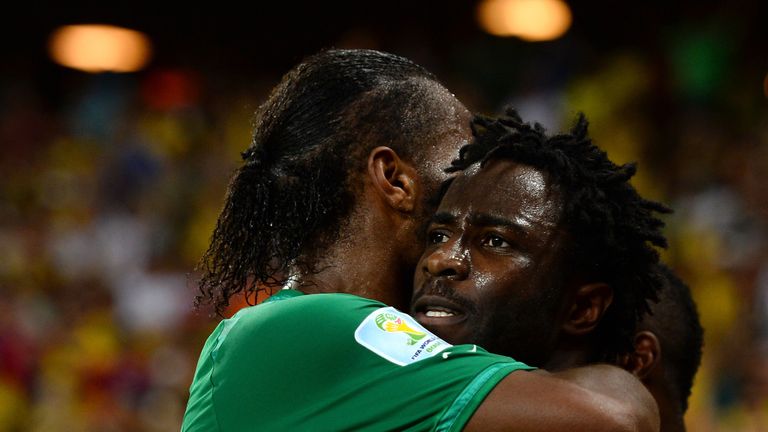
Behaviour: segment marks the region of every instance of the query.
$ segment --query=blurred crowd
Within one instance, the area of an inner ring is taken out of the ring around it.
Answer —
[[[231,169],[235,166],[238,148],[248,142],[249,112],[253,108],[231,99],[215,101],[243,111],[207,103],[193,74],[178,71],[157,71],[141,77],[117,75],[81,76],[71,89],[74,94],[56,113],[48,111],[49,105],[23,83],[4,88],[0,132],[3,145],[0,241],[4,255],[0,267],[0,430],[178,430],[197,355],[214,320],[207,311],[193,311],[194,284],[187,282],[211,232]]]
[[[253,112],[279,76],[266,75],[234,82],[187,68],[154,68],[141,73],[88,75],[62,69],[55,98],[33,78],[17,77],[0,85],[0,411],[0,431],[161,431],[178,430],[197,356],[217,318],[208,310],[194,310],[195,265],[206,247],[225,194],[227,182],[249,140]],[[670,247],[662,256],[691,287],[705,328],[705,350],[686,421],[692,431],[755,431],[768,429],[768,191],[761,176],[768,171],[767,91],[760,88],[768,68],[751,67],[744,52],[722,42],[730,36],[708,28],[681,32],[656,59],[634,51],[612,53],[573,74],[546,79],[516,77],[517,85],[482,90],[470,75],[451,74],[445,81],[470,108],[492,113],[506,103],[514,104],[526,119],[539,120],[552,130],[566,127],[576,111],[584,111],[590,120],[592,136],[618,162],[640,161],[636,186],[649,197],[669,203],[676,211],[666,219]],[[485,68],[503,67],[487,61]]]

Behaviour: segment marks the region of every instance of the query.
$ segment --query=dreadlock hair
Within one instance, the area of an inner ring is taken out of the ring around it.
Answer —
[[[647,329],[654,333],[660,341],[665,372],[664,381],[672,386],[673,394],[677,394],[682,414],[687,410],[694,379],[701,362],[703,346],[703,330],[697,309],[689,288],[674,272],[671,268],[660,262],[658,266],[658,272],[662,277],[664,283],[659,293],[659,301],[651,306],[651,314],[645,316],[639,325],[640,329]]]
[[[593,144],[587,133],[588,124],[584,115],[580,113],[570,133],[547,136],[541,124],[525,124],[514,109],[507,109],[506,115],[496,118],[477,116],[473,119],[472,128],[475,138],[473,143],[462,148],[458,159],[453,161],[449,171],[463,170],[478,162],[483,166],[492,160],[507,159],[530,166],[547,173],[562,199],[562,220],[570,239],[567,248],[571,268],[584,277],[610,284],[614,292],[613,302],[606,312],[596,330],[597,337],[604,349],[591,361],[613,361],[620,354],[630,352],[637,322],[648,309],[647,300],[654,300],[662,279],[652,268],[659,258],[655,247],[667,247],[667,242],[660,229],[665,225],[653,212],[668,213],[670,209],[659,203],[643,199],[629,182],[636,171],[636,164],[617,165],[610,161],[605,153]]]
[[[285,285],[291,271],[314,272],[316,259],[324,248],[338,238],[353,204],[357,183],[350,176],[363,170],[367,154],[378,145],[388,145],[406,160],[416,160],[435,128],[440,127],[439,119],[446,111],[440,107],[436,90],[449,94],[429,72],[409,60],[392,54],[369,50],[326,50],[307,58],[287,73],[257,112],[252,143],[242,155],[244,163],[234,174],[209,247],[198,266],[203,272],[195,305],[213,304],[221,316],[233,295],[240,293],[250,302],[259,290]]]

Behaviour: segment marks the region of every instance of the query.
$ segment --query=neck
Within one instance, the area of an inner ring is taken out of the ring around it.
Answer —
[[[341,234],[340,238],[323,253],[316,266],[317,272],[298,274],[295,278],[297,287],[306,293],[347,293],[379,301],[402,310],[408,310],[410,300],[413,269],[402,258],[401,243],[391,231],[376,229],[380,225],[371,222],[368,218],[353,218]]]
[[[683,416],[676,412],[674,416],[666,415],[663,410],[660,410],[661,422],[660,432],[686,432],[685,423],[684,425]]]
[[[659,381],[667,379],[661,371],[654,371],[643,379],[643,383],[652,394],[658,405],[661,424],[660,432],[685,432],[684,416],[680,408],[679,398],[674,391],[666,386],[666,381]]]
[[[591,341],[586,341],[581,339],[574,341],[561,341],[549,357],[542,367],[549,371],[558,371],[575,367],[578,367],[593,363],[591,353],[594,352],[591,346]]]

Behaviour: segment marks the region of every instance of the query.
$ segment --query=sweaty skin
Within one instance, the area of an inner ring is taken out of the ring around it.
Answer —
[[[496,160],[481,168],[476,165],[460,174],[447,191],[427,231],[427,247],[416,270],[412,311],[418,322],[452,343],[476,343],[492,351],[507,354],[533,365],[539,364],[551,354],[574,297],[562,279],[567,235],[561,225],[562,204],[560,197],[545,174],[534,168],[506,160]],[[634,376],[614,366],[594,365],[555,373],[543,371],[511,373],[493,389],[467,425],[466,431],[516,430],[537,431],[659,430],[658,408],[650,394]]]
[[[376,83],[343,108],[335,105],[334,139],[353,139],[343,155],[335,154],[339,146],[310,142],[313,136],[325,136],[325,124],[314,124],[305,134],[302,127],[324,107],[327,95],[305,96],[304,91],[323,81],[345,93],[347,59],[342,61],[329,75],[310,65],[292,70],[270,96],[254,135],[256,147],[253,151],[266,151],[253,160],[248,156],[247,168],[256,168],[269,161],[270,171],[306,151],[310,157],[300,159],[310,165],[305,169],[322,171],[323,164],[343,158],[353,158],[348,173],[333,173],[337,188],[346,188],[350,195],[348,214],[328,222],[333,229],[306,231],[310,237],[298,240],[298,258],[293,251],[281,250],[262,261],[262,282],[265,275],[288,279],[288,285],[307,294],[324,293],[345,293],[377,300],[397,308],[409,307],[414,266],[419,261],[420,249],[413,246],[420,240],[424,218],[434,212],[428,200],[447,176],[442,170],[457,154],[459,147],[471,139],[468,112],[448,91],[424,74],[416,73],[416,80],[426,80],[433,92],[425,91],[418,97],[400,98],[397,107],[404,107],[396,117],[371,115],[387,101],[387,87],[405,84],[395,78],[369,76]],[[595,387],[590,380],[584,385],[568,378],[542,373],[512,373],[504,377],[487,397],[472,400],[472,409],[481,404],[470,420],[467,430],[489,430],[489,426],[511,430],[627,431],[652,430],[657,420],[653,408],[642,401],[639,405],[615,396],[610,388]],[[248,242],[236,241],[250,226],[240,224],[239,212],[234,211],[222,220],[228,224],[224,241],[211,253],[229,256],[223,261],[225,271],[239,259],[228,252],[247,255],[254,248],[285,240],[283,235],[273,236],[268,230]],[[205,400],[204,409],[199,411],[208,424],[220,421],[216,416],[205,415],[205,409],[213,409],[214,352],[223,338],[230,340],[234,327],[214,335],[207,346],[212,354],[201,358],[197,400]],[[280,362],[284,366],[307,372],[305,364],[317,355],[332,354],[338,345],[313,338],[308,342],[321,342],[318,346],[308,343],[295,345],[278,330],[275,345],[287,347],[286,357],[295,357],[299,363]],[[268,367],[257,367],[270,362],[252,362],[249,355],[233,355],[232,359],[243,364],[243,372],[234,374],[229,395],[235,400],[244,392],[249,393],[258,386],[243,385],[243,375],[256,379],[261,373],[273,378]],[[433,408],[448,411],[466,390],[485,393],[491,386],[484,386],[487,368],[469,367],[473,385],[449,390],[454,397],[442,398]],[[260,344],[259,331],[246,331],[242,342],[234,345],[270,355],[269,346]],[[355,372],[340,362],[332,362],[337,367],[320,371],[325,378],[331,371],[343,388]],[[276,403],[298,410],[307,409],[300,401],[304,388],[278,400],[267,397],[262,401]],[[258,186],[271,194],[292,197],[280,183],[270,181]],[[249,189],[251,182],[243,181],[240,185],[248,197],[246,210],[260,207]],[[254,416],[254,409],[242,411],[232,404],[224,404],[235,411],[232,416],[249,420]],[[263,215],[260,224],[267,226],[294,212],[288,211],[277,215]],[[354,306],[338,314],[309,314],[323,320],[355,312]],[[354,55],[354,51],[331,51],[331,62]],[[380,392],[375,385],[354,386],[354,390],[376,395]],[[221,271],[213,272],[207,288],[219,289]],[[321,192],[291,204],[312,206],[312,199],[324,199]],[[378,74],[376,63],[358,69],[362,75]],[[272,258],[292,257],[278,263],[278,269],[289,274],[274,274]],[[220,291],[207,294],[242,292],[242,283]],[[340,294],[308,296],[309,301],[325,297],[356,297]],[[296,325],[293,314],[282,315],[264,318],[268,321],[284,317]],[[359,345],[348,332],[339,332],[347,343]],[[282,154],[283,143],[297,147],[291,154]],[[344,416],[353,411],[335,410],[324,411],[335,416]],[[581,379],[590,372],[589,368],[571,372]],[[236,276],[250,276],[252,266],[248,265]],[[331,235],[328,242],[315,242],[313,236],[320,238],[326,234]],[[238,205],[236,194],[229,194],[226,202]],[[260,138],[273,138],[273,146],[265,147]],[[312,187],[311,181],[302,181],[290,186]],[[306,224],[325,223],[321,214]],[[258,408],[270,409],[256,403],[255,422],[262,413]],[[325,390],[337,395],[333,387],[321,386],[320,395]],[[300,218],[291,221],[291,228],[306,219]],[[294,174],[305,171],[303,164],[293,170]],[[388,128],[382,122],[393,122],[398,128]],[[359,401],[351,392],[348,401],[355,403]],[[367,370],[355,376],[365,381]],[[398,421],[397,415],[381,419]],[[388,430],[398,430],[408,427],[403,425]],[[288,144],[280,137],[291,137]],[[354,412],[366,407],[354,406]],[[344,309],[347,302],[337,302]],[[271,385],[260,389],[269,392]],[[248,169],[248,175],[259,173]],[[298,316],[305,310],[299,306]],[[633,391],[631,381],[626,387]],[[449,379],[448,374],[436,374]],[[221,299],[226,306],[228,297]],[[350,323],[342,319],[338,324]],[[321,325],[309,326],[317,330]],[[325,345],[332,349],[323,351]]]
[[[480,176],[477,165],[456,178],[443,199],[427,231],[427,246],[415,273],[412,313],[419,322],[451,343],[477,343],[490,351],[510,355],[528,364],[541,365],[553,347],[562,319],[566,295],[560,287],[560,269],[563,258],[562,245],[566,236],[560,225],[561,201],[558,193],[551,187],[546,175],[533,168],[507,161],[495,161],[484,167]]]
[[[413,272],[422,250],[413,244],[423,244],[423,225],[434,210],[434,204],[430,205],[442,182],[451,177],[444,170],[459,151],[471,138],[469,111],[446,89],[434,83],[428,83],[433,89],[431,100],[427,101],[434,115],[442,120],[434,126],[436,131],[424,145],[428,148],[426,159],[409,162],[387,147],[377,147],[370,152],[365,169],[361,171],[361,190],[356,199],[356,205],[348,219],[341,222],[343,227],[339,240],[321,254],[315,264],[319,272],[296,275],[296,283],[305,293],[345,292],[380,301],[406,311],[410,303]]]

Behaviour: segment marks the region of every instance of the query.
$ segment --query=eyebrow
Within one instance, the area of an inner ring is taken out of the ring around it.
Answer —
[[[457,219],[457,216],[451,213],[445,212],[437,212],[432,216],[431,221],[432,223],[441,224],[448,224],[455,223]]]
[[[486,213],[470,213],[469,221],[472,225],[479,226],[497,226],[502,227],[516,231],[521,234],[526,235],[528,234],[528,230],[524,226],[517,222],[507,218]]]
[[[475,226],[500,226],[517,232],[524,235],[528,235],[528,230],[521,224],[510,219],[495,215],[486,213],[471,213],[469,219],[469,223]],[[436,212],[431,219],[431,223],[447,225],[455,224],[458,219],[457,215],[447,212]]]

